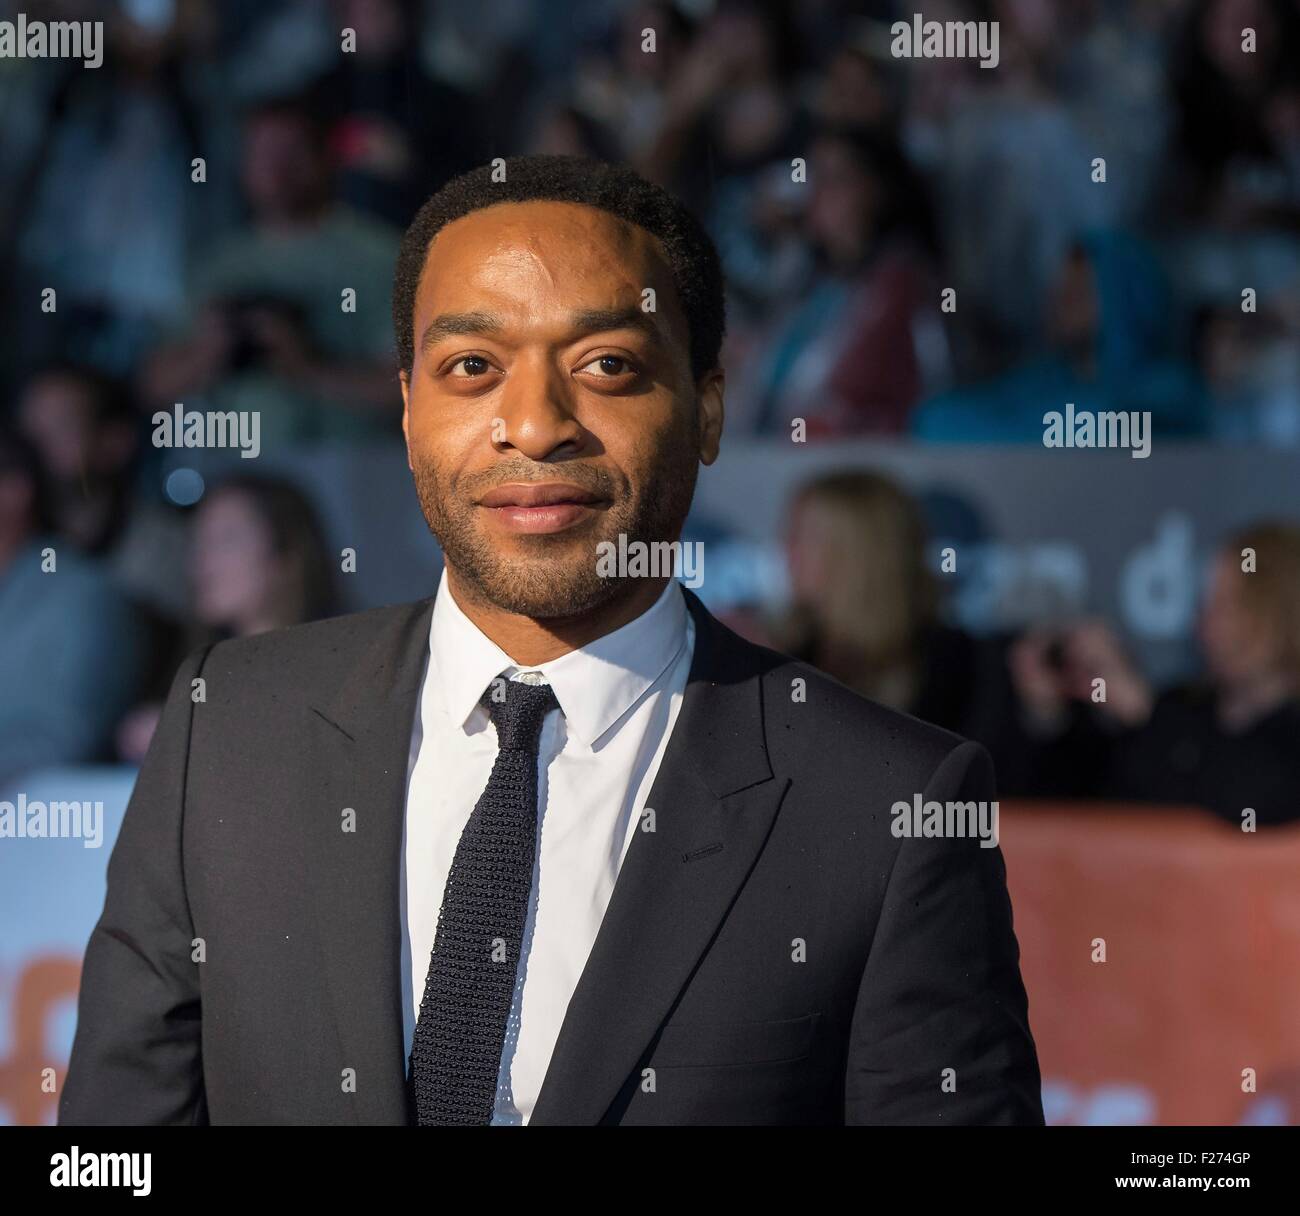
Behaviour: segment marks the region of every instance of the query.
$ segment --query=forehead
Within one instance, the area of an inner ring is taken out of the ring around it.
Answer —
[[[646,287],[677,304],[669,261],[658,239],[646,230],[598,208],[578,204],[548,201],[500,204],[475,211],[442,227],[429,248],[417,295],[417,313],[488,309],[500,313],[521,312],[539,313],[556,309],[622,306],[639,303]]]

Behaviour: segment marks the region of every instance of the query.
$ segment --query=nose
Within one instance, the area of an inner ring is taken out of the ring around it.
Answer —
[[[563,372],[548,359],[540,355],[536,358],[519,358],[512,369],[499,400],[502,411],[494,422],[492,442],[499,453],[515,451],[537,462],[571,457],[582,453],[592,439],[576,417],[574,399],[575,389]]]

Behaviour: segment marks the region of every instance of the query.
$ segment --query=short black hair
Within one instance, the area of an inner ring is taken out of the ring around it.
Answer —
[[[416,293],[431,241],[447,223],[498,203],[544,201],[567,202],[598,208],[639,227],[658,238],[665,251],[688,325],[692,373],[697,378],[717,366],[725,327],[724,281],[717,249],[699,222],[678,200],[625,165],[570,155],[545,154],[504,158],[451,179],[422,205],[403,237],[396,262],[393,291],[393,317],[400,368],[409,373],[414,363],[414,317]],[[494,166],[504,165],[503,175]]]

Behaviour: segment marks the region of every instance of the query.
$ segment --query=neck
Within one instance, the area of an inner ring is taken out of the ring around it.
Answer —
[[[531,668],[581,648],[637,618],[655,603],[667,582],[667,577],[630,580],[627,593],[600,604],[586,612],[567,617],[539,619],[509,612],[471,593],[448,565],[447,586],[456,603],[477,628],[521,667]]]

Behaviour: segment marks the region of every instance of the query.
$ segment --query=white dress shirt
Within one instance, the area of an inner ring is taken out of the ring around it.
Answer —
[[[583,648],[525,671],[471,622],[452,597],[444,571],[432,614],[429,651],[412,732],[403,843],[402,908],[404,928],[402,965],[405,1048],[408,1061],[447,878],[462,831],[486,785],[498,752],[494,725],[478,700],[496,676],[551,683],[561,709],[545,715],[539,746],[538,845],[520,965],[502,1056],[493,1124],[526,1124],[537,1099],[569,1002],[587,961],[680,707],[694,651],[694,624],[677,580],[670,580],[654,605],[636,619]]]

